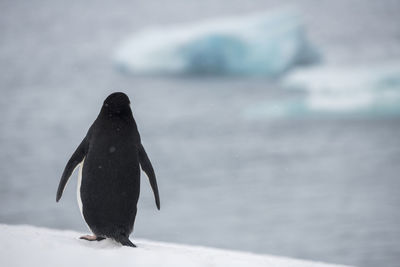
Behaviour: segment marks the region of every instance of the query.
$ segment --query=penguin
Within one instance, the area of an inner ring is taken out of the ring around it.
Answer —
[[[157,209],[160,210],[160,198],[155,173],[149,158],[142,144],[139,132],[130,107],[130,101],[127,95],[121,92],[111,93],[105,100],[98,116],[89,129],[86,135],[67,163],[60,180],[56,197],[56,203],[60,200],[69,178],[75,169],[79,166],[78,190],[77,195],[79,207],[83,218],[93,234],[79,237],[89,241],[98,241],[108,238],[113,239],[124,246],[137,247],[130,241],[129,236],[133,231],[135,221],[140,190],[140,166],[149,179],[154,196]]]

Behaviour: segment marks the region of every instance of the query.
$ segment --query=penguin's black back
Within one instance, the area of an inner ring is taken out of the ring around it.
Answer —
[[[111,95],[105,100],[100,113],[88,132],[89,146],[83,165],[80,192],[84,219],[95,235],[113,238],[117,240],[122,237],[128,237],[132,231],[137,209],[136,207],[140,191],[140,177],[139,154],[140,136],[129,105],[129,99],[123,93],[116,93]]]

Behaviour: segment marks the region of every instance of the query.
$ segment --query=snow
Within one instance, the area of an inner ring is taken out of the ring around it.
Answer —
[[[0,225],[1,240],[0,245],[0,266],[12,267],[17,266],[69,266],[144,266],[183,266],[187,267],[206,266],[250,266],[255,267],[259,266],[280,267],[319,267],[340,266],[335,265],[271,256],[209,248],[150,241],[142,239],[134,240],[138,248],[123,247],[111,240],[96,241],[90,242],[78,239],[81,234],[76,232],[46,229],[28,226]]]
[[[317,60],[317,53],[307,40],[303,26],[298,12],[292,8],[286,8],[277,10],[235,17],[230,17],[195,23],[191,25],[183,25],[145,29],[128,38],[116,51],[115,60],[118,68],[126,72],[144,74],[154,73],[161,74],[175,74],[260,75],[275,77],[298,65],[311,63]]]

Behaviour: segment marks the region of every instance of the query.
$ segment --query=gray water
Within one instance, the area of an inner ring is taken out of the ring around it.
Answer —
[[[129,77],[116,72],[111,61],[112,52],[122,39],[137,29],[152,24],[180,23],[227,14],[236,14],[280,6],[280,1],[169,1],[168,5],[160,1],[147,2],[75,1],[62,2],[48,1],[1,1],[0,6],[0,128],[0,223],[29,224],[64,229],[87,231],[76,204],[76,174],[71,180],[60,203],[55,204],[55,192],[65,164],[97,115],[103,100],[110,92],[122,90],[130,96],[134,113],[143,141],[157,174],[161,197],[162,210],[157,212],[148,180],[143,175],[141,196],[134,236],[158,240],[203,245],[362,266],[397,266],[400,259],[399,165],[400,155],[400,118],[298,118],[290,119],[247,118],[244,112],[261,100],[276,101],[297,96],[282,89],[278,83],[258,78],[173,77]],[[400,58],[400,29],[398,21],[400,6],[397,1],[295,1],[301,9],[311,38],[324,52],[326,62],[359,63]]]

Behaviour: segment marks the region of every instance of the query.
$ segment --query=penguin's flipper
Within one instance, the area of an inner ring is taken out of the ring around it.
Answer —
[[[69,178],[78,164],[80,164],[83,160],[87,152],[89,143],[88,142],[86,136],[81,143],[75,151],[69,160],[65,168],[60,181],[57,192],[56,201],[58,202],[60,199],[62,195],[67,182]]]
[[[157,208],[160,210],[160,204],[159,193],[155,174],[154,170],[145,150],[142,144],[140,144],[139,147],[139,160],[141,167],[148,177],[153,191]]]

